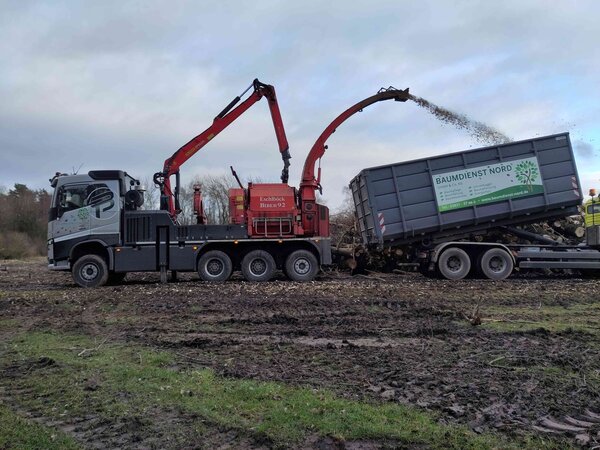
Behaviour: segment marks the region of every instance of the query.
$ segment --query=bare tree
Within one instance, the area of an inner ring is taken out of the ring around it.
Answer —
[[[205,210],[210,224],[225,224],[229,223],[229,189],[235,186],[235,180],[229,175],[207,175],[195,177],[190,183],[180,187],[179,196],[179,206],[181,211],[178,217],[178,222],[183,225],[196,223],[193,207],[194,185],[199,184],[201,188]],[[160,191],[159,187],[155,185],[151,178],[147,177],[142,180],[142,184],[146,186],[145,200],[142,209],[149,210],[157,210],[160,206]]]
[[[356,223],[355,222],[355,211],[352,198],[352,193],[348,187],[344,187],[344,199],[342,204],[331,214],[330,221],[332,239],[332,243],[337,246],[341,245],[343,243],[350,244],[354,244],[355,238]]]
[[[141,208],[145,210],[154,210],[159,209],[160,205],[160,190],[158,186],[153,181],[152,177],[145,177],[141,180],[141,184],[146,187],[146,191],[144,194],[144,203]]]
[[[181,186],[179,193],[179,207],[181,212],[178,216],[178,220],[181,225],[187,225],[196,223],[193,208],[193,193],[194,195],[193,183],[190,183],[186,186]]]
[[[193,199],[193,185],[198,183],[201,187],[205,211],[208,219],[208,223],[213,224],[226,224],[230,222],[229,207],[229,189],[235,187],[235,180],[229,175],[205,175],[194,179],[186,189],[191,190]]]

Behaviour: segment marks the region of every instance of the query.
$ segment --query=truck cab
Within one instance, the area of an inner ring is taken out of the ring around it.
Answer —
[[[88,263],[79,268],[78,284],[94,284],[98,278],[119,277],[113,272],[114,266],[113,247],[121,242],[121,227],[122,213],[125,208],[137,208],[143,201],[143,196],[140,191],[139,182],[123,171],[107,170],[103,171],[91,171],[86,174],[68,175],[58,174],[50,181],[54,190],[48,224],[48,260],[49,268],[55,270],[73,270],[72,266],[84,255],[94,255]],[[98,260],[102,259],[107,267],[102,267]]]

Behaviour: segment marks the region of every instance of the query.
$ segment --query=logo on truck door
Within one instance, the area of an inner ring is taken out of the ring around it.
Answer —
[[[541,179],[539,165],[536,157],[527,158],[444,173],[432,174],[432,179],[438,206],[438,211],[443,212],[506,200],[508,199],[533,195],[543,194],[544,190]]]
[[[95,217],[100,219],[102,214],[112,209],[115,204],[114,198],[114,194],[107,186],[103,185],[98,185],[88,196],[88,204],[94,209]],[[101,217],[103,218],[107,218],[109,217]],[[111,216],[114,214],[110,214]]]

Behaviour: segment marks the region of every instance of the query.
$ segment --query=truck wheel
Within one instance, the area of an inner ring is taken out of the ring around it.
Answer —
[[[497,248],[493,248],[485,252],[480,259],[480,265],[479,269],[484,276],[493,280],[502,280],[508,277],[512,273],[514,266],[511,256],[504,250]]]
[[[271,280],[276,270],[276,265],[274,260],[270,253],[262,250],[253,250],[244,257],[241,264],[241,270],[246,280],[258,282]]]
[[[75,283],[82,287],[97,287],[105,285],[108,279],[109,271],[106,263],[104,259],[97,255],[91,254],[80,257],[74,264],[72,270],[72,276]]]
[[[319,265],[316,257],[312,252],[305,250],[298,250],[293,252],[286,258],[285,265],[285,273],[291,280],[300,282],[313,280],[319,269]]]
[[[464,250],[455,247],[451,247],[442,253],[438,260],[438,269],[440,274],[445,278],[451,280],[457,280],[462,279],[467,276],[471,267],[471,263],[469,255]]]
[[[226,281],[231,275],[233,266],[230,257],[224,252],[216,250],[211,250],[202,255],[198,261],[197,270],[200,277],[203,281]]]

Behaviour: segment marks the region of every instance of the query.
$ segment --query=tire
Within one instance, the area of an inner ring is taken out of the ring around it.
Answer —
[[[108,277],[107,284],[112,285],[117,285],[121,284],[124,280],[127,274],[126,272],[110,272]]]
[[[197,266],[197,271],[200,277],[204,281],[226,281],[231,275],[233,266],[230,257],[224,252],[217,250],[213,250],[205,253],[199,258]]]
[[[514,267],[513,261],[511,255],[504,250],[497,248],[493,248],[488,250],[481,256],[478,270],[487,278],[493,280],[502,280],[511,275]]]
[[[312,252],[305,250],[298,250],[291,253],[286,259],[284,273],[293,281],[304,282],[313,280],[319,271],[319,264],[317,258]]]
[[[449,280],[459,280],[465,278],[471,270],[471,263],[469,255],[462,249],[456,247],[452,247],[447,249],[442,253],[437,262],[440,275]]]
[[[241,270],[246,280],[256,282],[268,281],[273,277],[276,269],[276,265],[274,259],[270,253],[262,250],[253,250],[244,257],[241,264]]]
[[[91,254],[80,257],[74,264],[72,270],[72,276],[75,283],[84,288],[90,288],[102,286],[106,284],[108,279],[109,274],[108,267],[105,260],[97,255]]]

